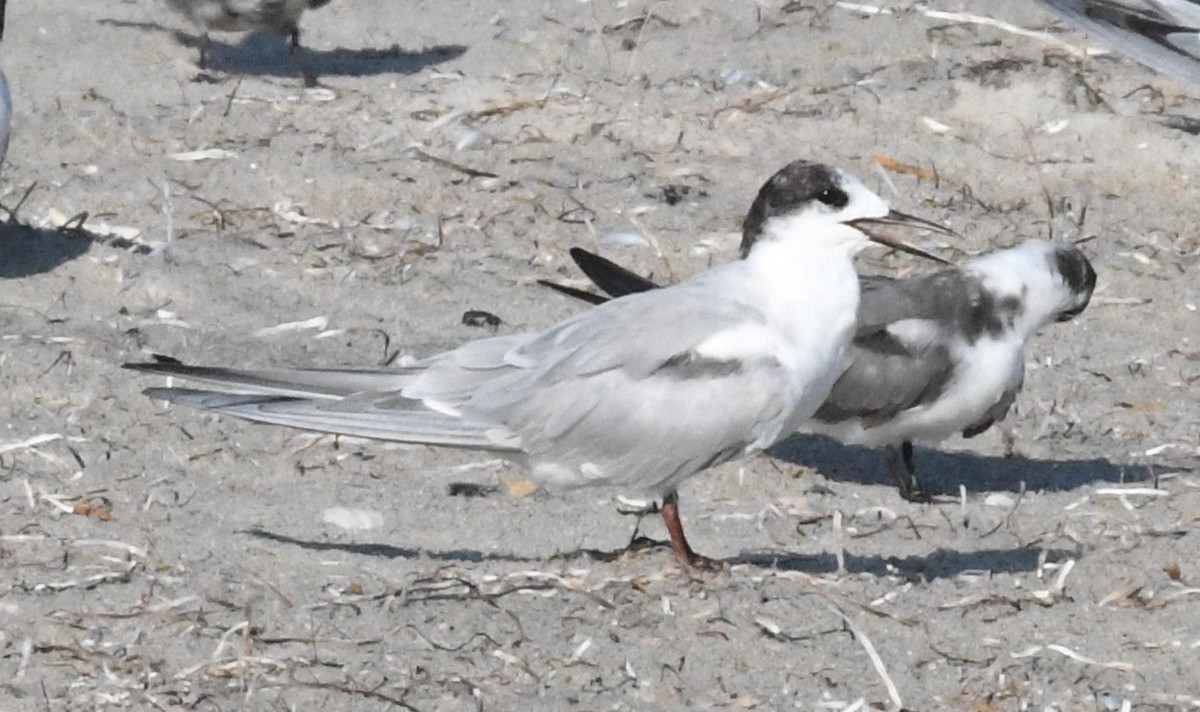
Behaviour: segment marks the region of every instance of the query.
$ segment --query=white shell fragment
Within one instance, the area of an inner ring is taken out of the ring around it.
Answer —
[[[184,162],[192,162],[208,160],[221,160],[235,158],[237,154],[231,151],[213,148],[168,154],[167,157],[173,160]]]
[[[632,230],[624,230],[620,231],[614,231],[607,233],[601,238],[600,242],[605,245],[634,246],[648,246],[649,242],[644,235],[639,232]]]
[[[367,530],[381,527],[384,523],[383,515],[379,512],[372,510],[357,509],[338,507],[324,509],[322,515],[323,521],[328,524],[349,530]]]
[[[306,320],[282,323],[275,326],[262,328],[254,332],[254,336],[259,337],[271,336],[292,331],[305,330],[314,330],[323,331],[327,329],[329,324],[329,318],[326,316],[317,316]]]

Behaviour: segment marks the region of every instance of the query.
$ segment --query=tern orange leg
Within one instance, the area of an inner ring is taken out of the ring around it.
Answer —
[[[687,540],[679,514],[677,492],[673,491],[663,497],[660,513],[669,534],[671,547],[677,561],[682,568],[687,569],[697,568],[702,569],[711,569],[720,567],[718,562],[700,555],[694,552]]]

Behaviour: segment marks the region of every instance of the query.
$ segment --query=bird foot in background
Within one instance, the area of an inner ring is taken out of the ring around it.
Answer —
[[[205,71],[201,71],[194,76],[191,81],[197,84],[220,84],[223,79]]]
[[[929,503],[933,501],[932,495],[921,489],[915,473],[913,443],[905,441],[899,449],[891,446],[886,448],[885,455],[889,468],[895,478],[900,496],[906,501],[917,503]]]
[[[926,504],[934,501],[933,495],[927,491],[921,489],[915,479],[906,485],[902,484],[898,487],[901,498],[908,502]]]
[[[199,43],[199,52],[198,65],[201,70],[204,70],[208,68],[208,57],[211,46],[211,40],[206,31],[200,38]]]

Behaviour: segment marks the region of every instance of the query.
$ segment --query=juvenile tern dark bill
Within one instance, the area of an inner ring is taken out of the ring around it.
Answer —
[[[1200,3],[1195,0],[1040,0],[1047,6],[1084,31],[1092,35],[1115,50],[1156,71],[1200,89]]]
[[[201,31],[199,64],[202,69],[207,66],[208,54],[211,44],[209,31],[243,32],[263,28],[270,29],[289,38],[291,51],[307,87],[316,86],[316,78],[305,61],[300,43],[299,20],[306,10],[317,9],[329,4],[332,0],[167,0],[168,4],[192,21]]]
[[[1023,383],[1027,344],[1033,335],[1050,322],[1068,320],[1081,313],[1090,300],[1097,276],[1085,255],[1075,246],[1034,240],[972,260],[967,265],[912,279],[860,276],[861,299],[858,307],[856,335],[845,354],[843,371],[824,402],[803,429],[831,436],[844,443],[885,448],[888,463],[904,498],[921,502],[929,499],[917,486],[912,442],[936,443],[958,433],[971,438],[1005,417]],[[656,288],[657,284],[597,255],[575,247],[570,254],[586,275],[611,298]],[[597,304],[605,297],[544,282],[548,286]]]
[[[475,340],[409,367],[383,370],[241,370],[187,366],[176,362],[128,364],[129,368],[188,378],[208,385],[205,389],[151,388],[145,392],[152,397],[254,421],[375,439],[494,451],[526,467],[532,479],[550,488],[605,484],[662,498],[661,511],[677,561],[686,566],[706,563],[689,546],[679,517],[676,489],[686,478],[721,463],[765,449],[813,416],[841,372],[845,349],[854,333],[859,291],[851,257],[872,241],[895,242],[866,232],[876,224],[909,223],[950,232],[934,224],[898,215],[858,180],[838,168],[796,160],[763,184],[749,212],[743,242],[743,258],[710,270],[677,285],[611,301],[538,332]]]

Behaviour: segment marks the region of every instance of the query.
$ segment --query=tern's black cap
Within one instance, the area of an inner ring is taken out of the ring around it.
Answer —
[[[1084,310],[1088,304],[1096,284],[1097,276],[1093,266],[1081,250],[1074,246],[1062,246],[1055,250],[1052,257],[1054,269],[1061,275],[1065,283],[1077,298],[1076,303],[1069,309],[1060,313],[1058,317],[1058,321],[1066,321],[1076,316]]]
[[[844,207],[849,201],[849,196],[843,188],[841,174],[838,170],[827,165],[805,160],[796,160],[774,174],[760,189],[743,223],[743,236],[739,254],[744,258],[761,235],[765,223],[772,218],[788,214],[801,205],[813,201],[818,201],[834,208]]]

